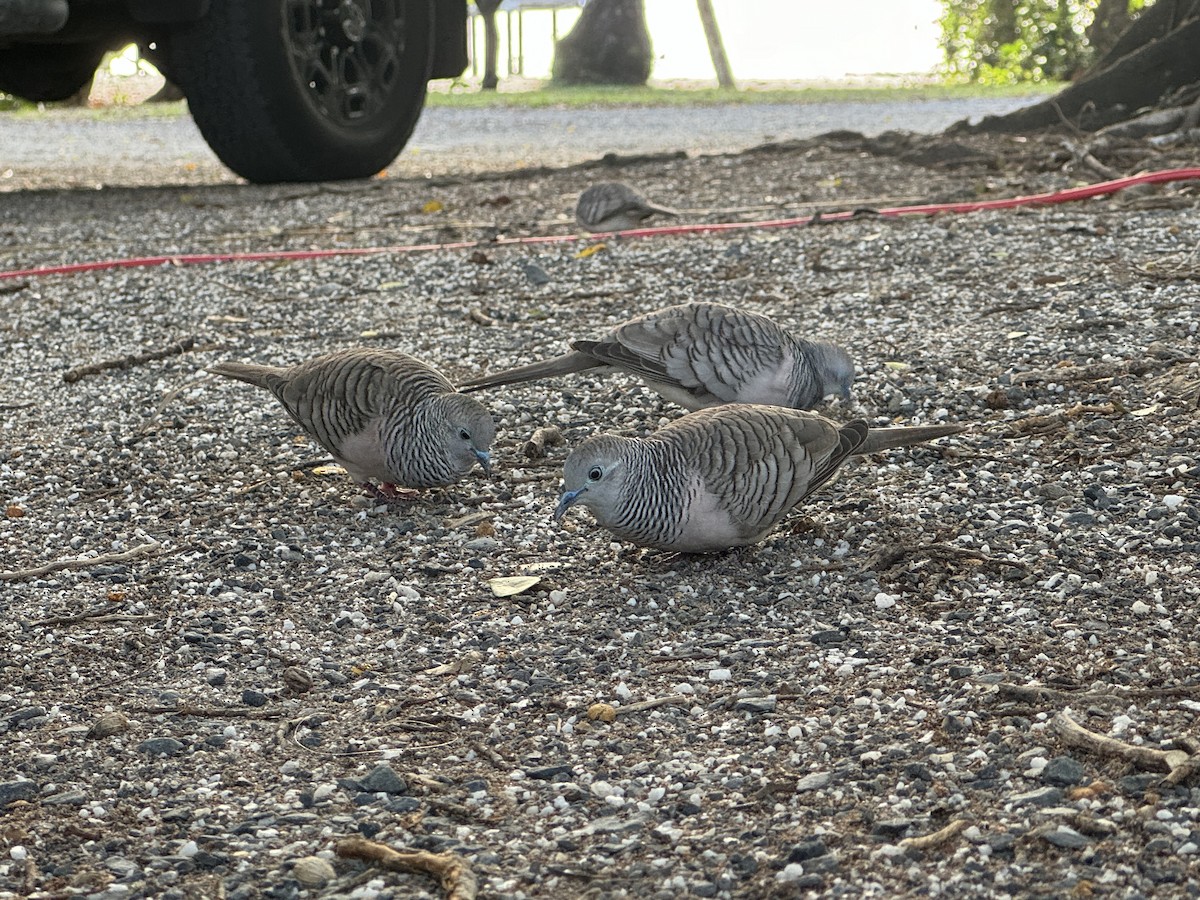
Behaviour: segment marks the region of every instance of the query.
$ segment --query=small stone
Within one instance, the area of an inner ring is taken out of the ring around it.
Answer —
[[[824,842],[819,839],[809,839],[796,844],[788,854],[787,862],[801,862],[826,855],[828,850]]]
[[[87,802],[87,795],[83,792],[79,790],[65,790],[42,798],[41,803],[45,805],[81,806]]]
[[[382,792],[392,794],[406,794],[408,786],[404,780],[398,776],[388,764],[379,764],[366,776],[358,781],[364,791],[375,793]]]
[[[185,747],[181,742],[173,738],[152,738],[141,742],[135,746],[137,751],[151,755],[171,756],[177,753]]]
[[[250,689],[247,689],[242,692],[241,699],[242,703],[248,706],[257,708],[265,706],[268,701],[267,695],[259,691]]]
[[[309,856],[297,860],[293,867],[292,874],[301,885],[308,888],[323,888],[336,877],[336,872],[333,866],[326,860],[317,856]]]
[[[1066,826],[1059,826],[1054,830],[1041,834],[1043,839],[1055,846],[1066,849],[1080,849],[1091,844],[1091,840],[1073,829]]]
[[[826,873],[835,870],[839,864],[837,854],[829,853],[824,855],[807,860],[803,864],[806,873]]]
[[[222,686],[226,683],[227,677],[227,673],[225,669],[217,667],[206,669],[205,679],[208,684],[215,687]]]
[[[1085,778],[1085,771],[1083,765],[1071,757],[1061,756],[1049,761],[1041,773],[1042,780],[1050,784],[1062,787],[1069,787],[1081,783]]]
[[[784,883],[794,882],[801,878],[804,874],[804,868],[802,864],[798,863],[789,863],[775,876],[777,881]]]
[[[872,837],[892,841],[905,835],[914,825],[914,821],[910,819],[893,819],[876,822],[870,833]]]
[[[293,696],[310,692],[313,686],[313,679],[309,671],[298,666],[288,666],[282,674],[285,690]]]
[[[802,792],[821,789],[829,785],[832,781],[832,774],[828,773],[813,773],[799,779],[796,785],[796,792]]]
[[[522,265],[522,270],[528,281],[535,286],[540,286],[550,282],[551,278],[546,271],[539,266],[531,262],[527,262]]]
[[[1061,802],[1064,795],[1062,790],[1056,787],[1046,787],[1015,795],[1010,798],[1010,802],[1015,806],[1029,805],[1044,807],[1054,806]]]
[[[530,769],[526,769],[525,773],[528,778],[539,780],[551,780],[560,775],[568,775],[572,774],[572,767],[568,765],[554,765]]]
[[[709,680],[717,682],[722,681],[729,681],[732,677],[732,673],[730,669],[726,668],[715,668],[708,671]]]
[[[126,716],[119,712],[107,712],[98,717],[88,730],[87,737],[91,739],[100,739],[123,733],[129,729],[130,723]]]
[[[775,713],[777,706],[777,697],[774,695],[763,697],[747,697],[738,699],[734,706],[735,711],[745,711],[758,714],[766,714]]]
[[[132,861],[123,857],[109,857],[105,862],[105,867],[115,875],[122,881],[130,880],[138,876],[141,871],[140,867]]]

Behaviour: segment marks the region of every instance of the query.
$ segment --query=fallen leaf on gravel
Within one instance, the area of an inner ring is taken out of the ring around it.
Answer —
[[[444,206],[439,200],[431,200],[422,205],[422,212],[429,214],[439,212],[443,210]]]
[[[601,242],[589,246],[575,254],[575,258],[580,259],[587,258],[603,250],[607,249],[605,243]]]
[[[540,576],[503,576],[490,579],[487,582],[496,597],[507,597],[517,595],[529,589],[541,581]]]
[[[342,475],[346,474],[346,470],[339,465],[333,464],[326,464],[315,467],[311,470],[313,474],[322,476],[327,475]]]

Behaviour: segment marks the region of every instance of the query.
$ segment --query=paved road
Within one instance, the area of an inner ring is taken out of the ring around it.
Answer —
[[[426,111],[407,149],[389,170],[395,175],[442,174],[536,164],[563,165],[597,157],[605,153],[663,152],[683,149],[695,152],[736,151],[771,140],[808,137],[837,128],[874,134],[893,128],[933,133],[960,119],[1004,112],[1031,101],[1015,98],[888,102],[740,105],[675,108],[509,109],[465,109],[432,108]],[[55,186],[207,183],[235,180],[210,151],[188,116],[163,117],[136,108],[122,111],[53,110],[40,115],[0,116],[0,190]]]

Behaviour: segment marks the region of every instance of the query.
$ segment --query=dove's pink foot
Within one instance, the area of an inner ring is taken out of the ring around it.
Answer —
[[[368,482],[362,484],[363,490],[369,496],[391,503],[406,502],[416,500],[420,495],[420,491],[402,488],[392,483],[384,483],[378,485]]]

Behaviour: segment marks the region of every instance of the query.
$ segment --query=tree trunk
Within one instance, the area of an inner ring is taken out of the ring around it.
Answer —
[[[735,85],[732,73],[723,44],[711,0],[697,0],[698,11],[705,33],[711,57],[717,77],[719,87],[723,89],[734,89]]]
[[[572,30],[557,43],[552,76],[554,82],[561,84],[603,84],[644,85],[649,76],[652,62],[652,51],[649,33],[645,23],[644,0],[589,0]]]
[[[1200,0],[1160,0],[1143,12],[1117,41],[1111,50],[1079,80],[1048,100],[998,117],[985,117],[976,127],[960,123],[953,130],[1009,133],[1038,130],[1067,123],[1077,128],[1093,130],[1130,118],[1141,108],[1155,106],[1184,87],[1200,81]]]
[[[484,22],[485,48],[484,74],[481,86],[482,90],[496,90],[498,85],[498,49],[499,35],[496,20],[496,15],[502,0],[476,0],[476,5]]]

